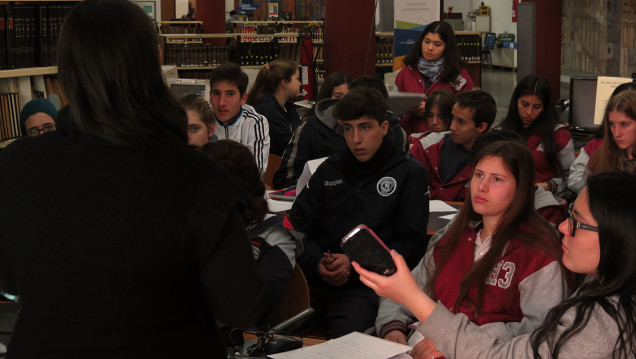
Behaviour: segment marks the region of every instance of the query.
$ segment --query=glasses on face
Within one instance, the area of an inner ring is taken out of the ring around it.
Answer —
[[[27,136],[38,136],[44,133],[55,131],[56,127],[55,124],[48,124],[41,128],[34,127],[27,130],[26,131]]]
[[[574,237],[576,229],[580,229],[579,228],[591,231],[598,232],[598,227],[592,226],[576,221],[573,216],[573,207],[574,203],[569,204],[568,215],[568,228],[570,236]]]

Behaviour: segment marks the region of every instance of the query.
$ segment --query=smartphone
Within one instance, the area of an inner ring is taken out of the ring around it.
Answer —
[[[388,248],[372,230],[364,225],[358,225],[343,238],[341,243],[341,247],[351,260],[355,261],[367,270],[375,272],[386,276],[390,276],[397,270]]]

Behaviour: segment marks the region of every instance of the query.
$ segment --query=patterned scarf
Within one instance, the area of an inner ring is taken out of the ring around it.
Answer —
[[[418,69],[420,73],[424,76],[428,78],[434,83],[443,70],[444,60],[444,56],[435,61],[427,61],[424,57],[420,57],[418,64]]]
[[[623,150],[619,152],[617,160],[617,167],[618,171],[622,172],[626,172],[635,173],[636,171],[636,158],[630,160],[627,154],[627,150]]]

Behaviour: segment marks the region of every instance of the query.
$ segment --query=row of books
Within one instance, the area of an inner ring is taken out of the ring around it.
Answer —
[[[301,59],[301,45],[296,43],[292,44],[264,43],[239,43],[236,51],[225,45],[197,44],[166,44],[164,52],[164,64],[169,65],[175,65],[180,67],[213,66],[219,65],[228,62],[236,62],[243,66],[257,66],[266,64],[278,58],[284,58],[299,63]],[[318,51],[314,48],[314,52]]]
[[[481,39],[480,35],[476,34],[472,35],[465,35],[457,34],[456,37],[461,60],[466,61],[480,61],[481,57]]]
[[[389,63],[393,62],[393,38],[381,38],[376,40],[376,63],[380,64]]]
[[[0,69],[8,69],[41,66],[54,66],[56,62],[58,37],[64,19],[73,8],[74,4],[26,5],[20,5],[9,4],[0,6]]]
[[[165,65],[175,65],[180,67],[195,66],[215,66],[230,61],[230,53],[229,48],[223,45],[201,44],[167,44],[165,48],[164,61]]]
[[[198,34],[203,32],[203,28],[202,24],[197,23],[195,24],[161,24],[158,28],[159,34]]]
[[[241,43],[238,47],[239,59],[238,63],[243,66],[251,66],[264,65],[278,58],[281,46],[283,46],[276,43]]]
[[[18,93],[0,93],[0,142],[21,137],[21,133],[19,117],[20,112],[19,95]]]

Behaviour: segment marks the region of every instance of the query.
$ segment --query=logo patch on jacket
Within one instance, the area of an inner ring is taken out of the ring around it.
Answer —
[[[329,187],[339,185],[343,183],[343,180],[341,179],[337,179],[339,180],[329,181],[324,181],[323,186],[325,187]]]
[[[390,195],[395,192],[397,185],[397,183],[395,179],[391,177],[383,177],[378,181],[377,186],[377,190],[380,195],[385,197]]]

